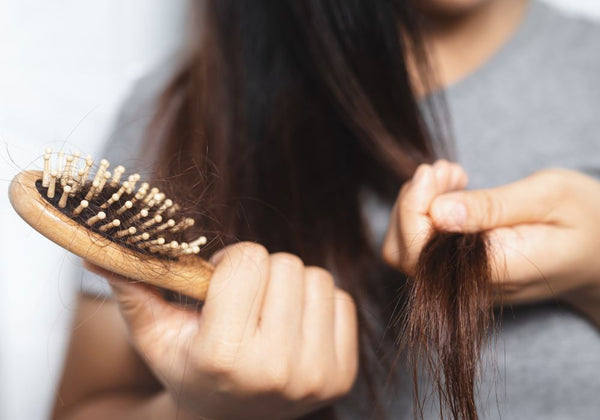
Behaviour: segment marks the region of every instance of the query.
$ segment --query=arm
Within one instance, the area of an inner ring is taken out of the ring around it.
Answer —
[[[155,378],[129,341],[127,327],[119,312],[117,303],[112,300],[97,299],[86,295],[80,295],[74,319],[70,344],[60,386],[57,394],[52,418],[68,420],[84,419],[88,420],[112,418],[142,419],[185,418],[174,402]]]

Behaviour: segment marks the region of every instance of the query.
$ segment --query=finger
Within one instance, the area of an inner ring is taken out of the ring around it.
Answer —
[[[437,188],[437,194],[442,194],[451,191],[463,189],[466,187],[468,180],[467,174],[459,164],[450,162],[443,159],[435,162],[433,166],[434,175],[436,180]]]
[[[433,166],[427,164],[423,164],[418,167],[410,183],[399,200],[402,206],[413,214],[418,215],[425,215],[429,208],[431,201],[435,196],[437,186]]]
[[[212,255],[209,259],[209,261],[213,266],[218,264],[222,259],[226,253],[228,249],[227,247],[218,250],[212,254]]]
[[[334,290],[334,280],[330,273],[323,269],[318,267],[306,267],[304,281],[305,283],[303,319],[303,342],[306,353],[310,357],[321,354],[328,349],[332,349],[333,345],[334,313],[334,304],[333,300]]]
[[[450,180],[449,185],[446,191],[440,192],[442,193],[452,191],[465,189],[468,183],[468,177],[464,169],[459,165],[455,163],[451,163],[451,167],[450,176],[449,174]]]
[[[450,191],[464,188],[468,180],[467,175],[460,165],[443,160],[438,160],[432,165],[423,164],[419,166],[411,182],[404,184],[395,205],[382,250],[384,260],[392,266],[399,268],[407,274],[411,274],[421,251],[432,232],[432,225],[429,214],[430,205],[437,195]]]
[[[85,260],[83,266],[88,270],[106,279],[110,286],[113,292],[113,296],[119,304],[122,312],[124,316],[133,330],[139,329],[139,327],[145,327],[149,322],[154,320],[147,311],[148,307],[143,304],[151,301],[155,304],[159,302],[164,303],[161,295],[157,290],[146,285],[144,283],[131,280],[107,270]]]
[[[382,252],[384,260],[391,265],[396,265],[395,261],[398,259],[401,254],[400,245],[397,239],[400,234],[399,221],[399,210],[398,210],[400,198],[405,196],[407,189],[411,187],[412,180],[404,183],[398,195],[398,198],[394,204],[390,213],[390,219],[382,247]]]
[[[152,347],[163,331],[161,324],[172,321],[175,314],[181,321],[194,317],[194,313],[183,310],[179,310],[165,301],[158,290],[141,282],[134,282],[86,261],[84,264],[85,268],[105,278],[109,283],[116,301],[138,348],[142,349],[144,354],[150,353],[148,349]]]
[[[564,255],[564,244],[572,240],[572,234],[569,230],[557,228],[553,225],[539,224],[526,224],[510,228],[498,228],[488,232],[489,242],[489,248],[488,252],[493,284],[505,303],[518,303],[531,302],[564,296],[570,289],[580,286],[572,275],[571,267],[566,267],[562,255]],[[569,281],[556,281],[556,279],[569,279]]]
[[[221,254],[210,283],[203,309],[203,321],[202,325],[210,334],[214,333],[213,337],[232,342],[239,342],[245,335],[254,333],[258,326],[260,312],[268,282],[269,272],[269,257],[265,248],[257,244],[246,242],[230,246],[224,249]]]
[[[395,240],[399,242],[399,250],[401,254],[400,261],[400,266],[405,272],[410,273],[418,257],[422,248],[431,234],[431,223],[428,216],[429,205],[436,194],[436,182],[432,166],[427,165],[420,169],[404,196],[399,198],[398,207],[398,231]]]
[[[472,232],[527,223],[539,223],[545,221],[551,207],[556,206],[559,195],[554,193],[553,187],[540,176],[532,176],[508,185],[492,189],[449,193],[436,197],[431,206],[431,216],[435,225],[441,229],[451,231]]]
[[[341,374],[342,386],[344,386],[344,381],[350,381],[345,385],[351,385],[357,372],[358,364],[358,332],[356,308],[352,297],[344,291],[336,289],[334,293],[335,316],[334,327],[334,344],[336,357]]]
[[[451,182],[451,176],[450,178],[451,168],[450,163],[446,160],[442,159],[437,161],[433,165],[433,170],[436,183],[437,192],[439,193],[447,191]]]
[[[409,273],[418,253],[430,232],[430,224],[427,219],[427,211],[431,200],[435,195],[436,184],[431,165],[423,164],[417,168],[411,181],[404,184],[397,199],[391,214],[390,221],[382,249],[382,255],[387,264]]]
[[[271,255],[270,262],[270,274],[269,285],[265,297],[261,315],[261,323],[259,327],[262,333],[272,337],[275,342],[295,345],[301,340],[302,332],[302,323],[304,300],[304,265],[300,259],[292,254],[279,253]]]

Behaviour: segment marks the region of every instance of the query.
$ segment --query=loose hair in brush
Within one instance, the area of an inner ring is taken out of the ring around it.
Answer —
[[[222,244],[244,239],[262,243],[272,252],[285,251],[299,255],[305,263],[323,266],[332,271],[342,287],[352,294],[360,309],[362,362],[360,378],[368,384],[365,398],[376,401],[371,415],[384,418],[379,389],[374,384],[365,349],[376,346],[380,339],[367,320],[375,307],[379,321],[391,318],[394,305],[389,302],[403,280],[400,274],[384,281],[380,274],[387,271],[373,245],[363,213],[364,191],[371,191],[390,204],[403,182],[407,181],[420,163],[433,161],[443,150],[436,117],[428,131],[423,113],[435,117],[428,107],[422,112],[413,92],[406,59],[409,50],[420,71],[422,82],[429,79],[412,0],[211,0],[193,3],[198,40],[159,99],[157,115],[147,133],[155,155],[157,178],[167,180],[171,195],[192,201],[202,195],[202,209],[207,212],[206,233],[220,232]],[[433,308],[436,318],[406,316],[414,329],[451,337],[438,351],[439,340],[427,341],[428,349],[451,359],[453,368],[433,379],[456,384],[446,395],[452,403],[472,398],[470,366],[481,333],[473,329],[482,322],[470,320],[466,329],[457,330],[466,314],[482,314],[469,306],[478,300],[459,284],[472,278],[453,279],[454,285],[444,284],[439,293],[462,309],[451,312],[447,304],[429,300],[430,289],[417,287],[426,277],[438,275],[433,268],[439,264],[450,264],[456,253],[464,253],[459,241],[441,235],[439,250],[423,260],[423,276],[415,280],[407,310]],[[473,262],[475,268],[485,265],[483,244],[472,242],[481,259]],[[456,343],[459,336],[466,350],[448,352],[448,343]],[[423,340],[416,332],[407,336],[409,349]],[[396,348],[392,339],[383,344],[384,355]],[[390,369],[392,363],[386,359],[380,361]],[[399,325],[395,332],[400,335],[405,329]]]

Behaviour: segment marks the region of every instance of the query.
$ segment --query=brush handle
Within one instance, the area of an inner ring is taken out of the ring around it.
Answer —
[[[18,174],[12,181],[9,188],[9,199],[16,212],[31,226],[40,233],[57,244],[84,259],[105,269],[131,279],[147,283],[177,292],[199,300],[204,300],[214,268],[210,263],[196,256],[185,256],[175,260],[164,260],[141,254],[124,247],[84,227],[55,208],[42,197],[36,187],[36,181],[42,180],[42,171],[25,171]]]

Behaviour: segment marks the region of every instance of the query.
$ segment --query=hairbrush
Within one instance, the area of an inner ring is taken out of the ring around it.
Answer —
[[[103,158],[94,170],[94,160],[90,157],[83,158],[78,154],[52,153],[51,149],[45,149],[43,171],[22,171],[10,183],[9,196],[12,205],[20,216],[37,231],[62,247],[96,265],[131,279],[144,282],[200,300],[204,300],[214,266],[197,255],[208,240],[204,235],[186,243],[187,230],[195,224],[194,219],[181,215],[181,207],[159,190],[140,180],[140,174],[133,174],[124,179],[125,168],[120,165],[109,171],[109,162]]]

